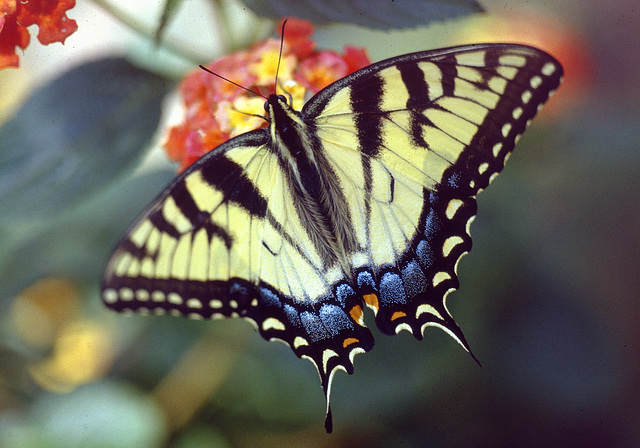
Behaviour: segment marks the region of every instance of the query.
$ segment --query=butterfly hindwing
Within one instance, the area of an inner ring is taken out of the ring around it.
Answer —
[[[376,326],[384,333],[395,334],[404,329],[420,340],[427,326],[441,327],[469,351],[468,343],[446,308],[446,295],[459,286],[456,270],[460,258],[471,249],[470,225],[476,214],[476,196],[502,169],[519,136],[561,80],[562,68],[551,56],[529,47],[505,44],[484,44],[409,54],[374,64],[342,79],[316,94],[300,112],[293,111],[283,97],[271,96],[266,104],[270,126],[233,139],[204,156],[171,184],[129,230],[110,258],[103,281],[103,299],[113,309],[185,315],[193,318],[243,317],[253,321],[264,338],[283,340],[300,357],[310,359],[317,367],[328,402],[331,380],[337,368],[352,373],[354,355],[372,349],[374,337],[364,324],[363,309],[369,306],[376,314]]]

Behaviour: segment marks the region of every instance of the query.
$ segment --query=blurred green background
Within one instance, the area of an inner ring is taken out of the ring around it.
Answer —
[[[40,47],[33,42],[21,56],[21,69],[0,71],[0,193],[0,447],[365,447],[640,446],[640,274],[640,208],[634,198],[640,191],[640,10],[636,0],[596,1],[482,1],[488,13],[447,21],[408,31],[378,31],[346,25],[318,26],[315,37],[320,47],[340,49],[347,44],[367,47],[373,60],[409,52],[468,42],[495,40],[532,42],[557,56],[565,67],[565,83],[523,137],[504,171],[480,197],[478,217],[473,224],[474,249],[458,266],[462,288],[450,296],[449,307],[482,365],[482,369],[441,330],[428,330],[422,343],[405,333],[392,338],[377,334],[374,351],[356,358],[354,376],[337,373],[332,392],[334,435],[323,433],[324,400],[315,368],[282,344],[265,342],[248,323],[238,320],[199,322],[170,317],[120,316],[106,310],[99,301],[98,284],[106,257],[128,225],[176,173],[158,148],[173,109],[168,106],[176,82],[196,61],[205,62],[272,32],[273,22],[257,19],[240,4],[202,2],[184,2],[164,32],[171,51],[157,50],[146,32],[156,27],[163,5],[151,0],[132,4],[116,3],[129,22],[105,10],[105,2],[80,2],[68,15],[78,21],[79,29],[63,46]],[[122,58],[86,64],[107,56]]]

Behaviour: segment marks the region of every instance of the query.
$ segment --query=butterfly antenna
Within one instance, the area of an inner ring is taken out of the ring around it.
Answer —
[[[217,77],[238,87],[257,96],[259,96],[265,99],[265,100],[269,99],[263,95],[255,91],[241,85],[212,71],[202,65],[199,65],[200,68],[205,71]]]
[[[279,68],[280,66],[283,49],[284,36],[285,26],[288,20],[289,19],[285,19],[282,25],[281,33],[281,37],[280,48],[277,66],[276,71],[274,86],[274,93],[277,93],[278,78]]]

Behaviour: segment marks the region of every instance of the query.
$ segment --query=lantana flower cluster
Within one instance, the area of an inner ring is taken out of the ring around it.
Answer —
[[[265,127],[264,112],[264,98],[255,95],[231,83],[198,68],[181,82],[180,91],[187,115],[182,123],[170,129],[165,145],[169,158],[179,162],[181,172],[206,153],[233,137],[258,128]],[[310,39],[315,29],[310,22],[296,19],[288,19],[284,34],[283,49],[278,72],[278,93],[292,96],[293,108],[300,110],[308,94],[314,94],[331,83],[371,63],[364,49],[346,46],[342,55],[334,51],[316,49],[316,42]],[[207,65],[209,70],[242,86],[266,96],[273,93],[280,50],[280,40],[270,38],[245,51],[230,54]]]
[[[39,29],[37,37],[41,44],[46,45],[55,42],[63,43],[67,37],[76,31],[78,27],[76,21],[67,17],[67,11],[75,6],[75,0],[0,0],[0,69],[8,67],[19,67],[19,57],[16,51],[17,47],[24,50],[30,42],[30,35],[27,27],[36,24]]]

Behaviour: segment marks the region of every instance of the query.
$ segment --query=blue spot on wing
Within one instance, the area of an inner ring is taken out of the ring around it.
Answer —
[[[404,288],[408,296],[412,298],[423,292],[427,289],[428,283],[423,271],[419,265],[414,259],[402,269],[402,277],[404,284]]]
[[[312,342],[316,342],[320,340],[330,338],[331,335],[321,320],[317,315],[309,311],[305,311],[300,314],[300,319],[305,330],[310,337]]]
[[[405,304],[407,299],[402,279],[398,274],[391,272],[383,274],[380,284],[380,300],[383,305],[387,305],[391,303],[398,304]]]
[[[353,329],[353,325],[345,312],[338,306],[330,304],[324,304],[320,309],[319,314],[320,318],[332,336],[338,335],[341,330],[349,329]]]
[[[346,302],[347,298],[355,295],[355,292],[351,286],[347,284],[343,283],[336,288],[336,297],[338,301],[343,308],[346,307]]]
[[[288,319],[294,326],[298,327],[302,326],[298,311],[292,305],[286,304],[284,306],[284,311]]]
[[[282,303],[280,298],[277,295],[267,288],[261,287],[260,290],[260,296],[263,302],[268,305],[281,306]]]
[[[358,287],[362,288],[363,286],[367,286],[375,289],[376,284],[371,273],[367,271],[364,271],[359,273],[357,279]]]
[[[426,269],[432,266],[436,260],[434,252],[430,244],[425,240],[421,240],[418,244],[416,251],[417,256],[421,263]]]

